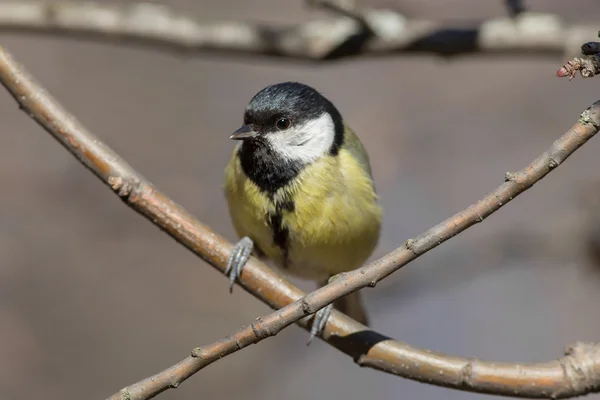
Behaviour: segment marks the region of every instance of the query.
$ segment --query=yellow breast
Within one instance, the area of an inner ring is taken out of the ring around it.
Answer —
[[[303,169],[292,183],[278,190],[271,198],[263,192],[244,174],[235,151],[226,169],[225,193],[234,227],[239,236],[249,236],[264,255],[287,272],[306,279],[323,280],[332,275],[357,268],[369,257],[378,242],[382,216],[382,210],[378,204],[370,173],[347,149],[342,148],[336,156],[325,156]],[[269,216],[277,213],[281,215],[280,228],[286,235],[286,250],[274,242],[273,223]]]

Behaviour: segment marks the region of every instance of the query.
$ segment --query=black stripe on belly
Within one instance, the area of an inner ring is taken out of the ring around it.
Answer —
[[[286,268],[288,259],[289,245],[288,241],[289,237],[289,229],[283,225],[283,221],[284,213],[293,213],[295,209],[295,203],[290,199],[287,198],[282,201],[275,204],[275,211],[267,215],[267,221],[272,231],[273,243],[283,251],[283,267]]]

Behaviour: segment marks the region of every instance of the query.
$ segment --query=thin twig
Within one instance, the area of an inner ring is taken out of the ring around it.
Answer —
[[[547,151],[522,170],[506,176],[506,182],[479,202],[447,220],[383,258],[345,276],[310,294],[306,295],[253,257],[245,268],[239,282],[245,289],[274,308],[283,308],[257,320],[249,327],[211,345],[195,349],[192,355],[167,370],[125,388],[110,399],[148,399],[167,389],[176,387],[187,378],[212,362],[272,335],[296,321],[303,325],[307,322],[300,319],[342,296],[362,287],[371,286],[405,264],[486,217],[524,191],[559,165],[597,132],[600,121],[600,101],[584,111],[577,123]],[[352,357],[358,364],[419,381],[468,391],[533,398],[576,396],[598,390],[600,382],[600,346],[595,344],[575,343],[560,360],[537,364],[513,364],[491,363],[450,356],[412,347],[372,331],[334,310],[323,336],[324,340]],[[223,273],[231,245],[157,190],[115,153],[88,131],[38,84],[8,53],[0,48],[0,81],[24,110],[134,209],[152,221],[181,243]]]
[[[570,82],[576,75],[578,70],[583,78],[588,78],[596,76],[600,73],[600,53],[591,55],[585,58],[574,58],[562,66],[556,73],[556,77],[568,77]]]
[[[568,77],[570,82],[576,75],[577,71],[579,71],[582,77],[585,78],[594,77],[600,73],[600,42],[594,41],[584,43],[581,47],[581,53],[588,57],[582,58],[576,57],[572,59],[565,64],[557,71],[556,76],[561,77]],[[600,32],[598,32],[598,36],[600,36]]]
[[[517,18],[506,16],[475,24],[449,26],[447,23],[428,20],[408,20],[396,11],[384,9],[347,10],[325,0],[313,0],[317,5],[333,10],[338,14],[335,18],[316,20],[294,25],[283,26],[245,21],[200,21],[186,14],[179,14],[165,6],[149,3],[105,4],[101,2],[49,2],[20,0],[16,1],[0,1],[0,31],[54,34],[89,38],[120,43],[131,42],[180,52],[197,53],[213,52],[236,55],[263,55],[317,61],[369,55],[395,55],[406,52],[420,52],[437,54],[446,56],[471,53],[486,54],[551,54],[562,56],[566,53],[575,55],[580,43],[588,41],[596,35],[596,27],[565,26],[556,15],[520,12]]]

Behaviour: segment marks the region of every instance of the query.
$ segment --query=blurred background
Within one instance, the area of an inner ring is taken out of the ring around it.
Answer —
[[[256,58],[220,58],[213,55],[179,55],[152,49],[62,38],[2,33],[2,44],[71,112],[157,186],[230,241],[235,241],[221,189],[223,170],[234,145],[227,136],[239,126],[246,103],[261,87],[283,80],[297,80],[312,85],[333,100],[367,147],[385,214],[382,238],[375,259],[483,196],[502,182],[505,172],[522,168],[573,125],[581,111],[598,99],[598,80],[554,78],[566,58],[530,55],[498,57],[465,56],[448,61],[432,55],[355,58],[328,64],[307,64]],[[193,347],[215,341],[270,310],[238,287],[230,296],[226,279],[123,204],[44,131],[18,109],[13,99],[3,89],[0,93],[0,188],[0,397],[10,399],[103,398],[186,357]],[[482,223],[432,251],[371,289],[363,291],[374,329],[410,344],[456,355],[499,361],[533,362],[559,358],[565,345],[576,340],[598,341],[600,333],[597,305],[600,300],[600,269],[589,246],[600,240],[598,159],[600,140],[594,139],[539,184]],[[160,400],[209,399],[471,399],[489,397],[432,387],[356,366],[350,358],[318,340],[306,348],[307,332],[295,327],[212,365],[176,389],[160,395]],[[162,2],[203,20],[244,19],[287,24],[322,16],[297,1],[255,0],[173,0]],[[477,19],[506,15],[502,2],[389,0],[384,5],[398,8],[414,18]],[[525,4],[535,11],[556,12],[569,23],[600,25],[600,3],[595,0],[531,0]],[[304,290],[314,285],[295,280]]]

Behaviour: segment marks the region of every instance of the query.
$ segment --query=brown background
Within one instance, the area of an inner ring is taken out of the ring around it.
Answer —
[[[298,65],[270,60],[227,59],[210,56],[179,56],[150,49],[4,33],[1,42],[75,115],[155,184],[220,233],[235,240],[221,191],[222,170],[234,145],[227,136],[238,127],[245,104],[264,85],[285,80],[297,80],[313,85],[334,101],[363,140],[369,152],[386,217],[380,245],[374,256],[380,256],[479,198],[503,181],[504,172],[520,169],[574,123],[579,113],[598,98],[598,80],[561,80],[553,77],[563,58],[531,56],[485,58],[470,56],[448,61],[429,55],[350,60],[326,65]],[[125,206],[21,111],[5,92],[0,92],[0,397],[8,399],[102,398],[181,359],[195,346],[212,342],[269,310],[238,287],[230,296],[226,279]],[[600,140],[594,139],[547,179],[490,218],[364,293],[375,330],[410,343],[457,355],[503,361],[539,361],[559,357],[564,345],[575,340],[600,340],[598,308],[600,282],[593,267],[582,257],[577,223],[565,223],[598,175]],[[419,384],[355,366],[351,359],[319,341],[305,348],[306,332],[292,326],[281,334],[216,363],[160,399],[459,399],[484,397]],[[206,1],[179,0],[166,2],[201,19],[251,19],[290,23],[315,17],[298,2],[222,0]],[[476,19],[504,14],[501,1],[411,1],[396,4],[413,17]],[[595,0],[539,0],[526,3],[538,11],[555,11],[572,23],[598,23],[600,4]],[[542,243],[553,238],[552,251],[529,249],[523,232],[542,226]]]

